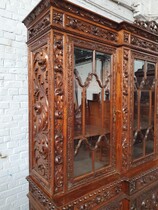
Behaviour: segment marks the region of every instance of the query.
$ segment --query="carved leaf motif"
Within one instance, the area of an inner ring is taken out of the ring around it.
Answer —
[[[145,49],[154,51],[158,52],[158,44],[153,43],[145,40],[136,36],[132,35],[131,38],[131,44]]]
[[[41,32],[49,25],[50,25],[50,14],[48,14],[46,15],[32,27],[28,30],[28,32],[29,38],[28,36],[29,39],[37,35]]]
[[[74,29],[78,30],[82,32],[87,33],[92,35],[97,36],[106,40],[113,41],[113,42],[117,42],[118,38],[118,34],[115,32],[109,30],[94,26],[94,25],[87,23],[78,19],[74,19],[73,17],[67,16],[66,25],[66,26],[71,28]]]
[[[45,46],[34,53],[34,62],[33,66],[34,72],[34,97],[33,110],[34,108],[33,116],[34,128],[33,132],[34,140],[34,166],[33,166],[36,171],[47,180],[48,180],[49,176],[48,161],[48,154],[49,150],[48,148],[49,142],[48,137],[49,133],[48,118],[48,110],[49,106],[48,99],[48,79],[47,81],[48,73],[48,67],[47,69],[48,64],[47,57],[48,59],[47,50],[47,46]]]
[[[63,14],[59,12],[54,10],[53,13],[53,22],[57,24],[62,25],[63,23]]]
[[[128,131],[128,112],[129,114],[128,105],[128,91],[129,75],[128,71],[129,55],[129,50],[125,49],[124,48],[123,55],[123,85],[122,106],[123,119],[122,130],[123,131],[122,134],[122,168],[123,170],[127,170],[128,166],[129,157],[128,150],[129,146]]]
[[[54,81],[55,95],[55,100],[54,104],[55,110],[55,160],[54,158],[55,166],[55,193],[57,193],[63,190],[63,181],[64,177],[63,172],[63,143],[64,139],[63,134],[63,120],[64,96],[63,77],[63,36],[59,34],[54,34],[54,75],[55,83]]]

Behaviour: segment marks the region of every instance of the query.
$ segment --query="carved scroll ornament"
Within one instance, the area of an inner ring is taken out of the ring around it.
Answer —
[[[54,82],[55,94],[54,98],[55,114],[55,149],[54,153],[55,157],[55,193],[57,193],[63,190],[64,169],[63,168],[63,143],[64,139],[63,132],[63,113],[64,105],[63,107],[64,100],[64,96],[63,77],[63,35],[59,34],[54,34]]]
[[[33,129],[34,151],[34,162],[33,167],[37,172],[38,173],[47,180],[48,180],[50,175],[49,172],[49,160],[48,155],[49,149],[49,128],[48,124],[49,119],[48,112],[49,107],[48,96],[48,52],[47,46],[44,46],[34,53],[33,62],[34,79],[33,82],[34,91],[33,100],[34,98],[33,107]]]

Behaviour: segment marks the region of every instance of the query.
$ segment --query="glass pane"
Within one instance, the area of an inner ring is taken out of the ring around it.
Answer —
[[[136,159],[152,153],[154,152],[154,119],[155,101],[155,64],[148,62],[137,60],[135,60],[134,65],[134,75],[135,79],[134,94],[134,124],[133,129],[134,127],[133,150],[133,158]]]
[[[97,147],[97,149],[95,151],[95,169],[99,169],[103,167],[108,166],[110,163],[110,135],[108,134],[101,136],[98,138]]]
[[[134,72],[135,86],[136,88],[140,88],[142,82],[144,77],[144,70],[145,62],[140,60],[135,60],[134,63]]]
[[[154,132],[153,127],[149,129],[148,128],[146,135],[146,144],[145,151],[146,155],[150,154],[154,152]]]
[[[133,157],[134,159],[139,158],[143,156],[143,145],[144,133],[141,131],[137,131],[134,133],[134,137],[133,142],[134,142],[133,147]]]
[[[102,133],[102,123],[101,118],[102,108],[101,103],[102,105],[101,98],[101,89],[98,84],[95,77],[93,76],[92,80],[91,80],[88,88],[87,89],[87,93],[86,102],[87,100],[86,109],[86,136],[89,136],[98,135]]]
[[[149,91],[141,91],[140,102],[140,124],[142,130],[143,128],[143,130],[148,128],[149,124]]]
[[[154,152],[154,120],[155,102],[155,64],[151,63],[147,63],[147,86],[149,90],[149,125],[146,134],[146,138],[145,153],[146,155],[150,154]]]
[[[136,89],[134,92],[134,126],[133,124],[134,131],[136,131],[138,127],[138,92]]]
[[[102,53],[96,53],[96,56],[93,56],[94,52],[90,50],[82,49],[75,46],[74,54],[75,52],[74,85],[74,150],[74,175],[75,177],[83,175],[89,173],[106,166],[110,164],[110,99],[110,64],[111,66],[110,56]]]
[[[88,76],[88,74],[92,72],[93,56],[93,52],[94,51],[85,49],[77,48],[75,47],[74,51],[75,67],[75,73],[78,78],[79,78],[81,83],[84,84]]]
[[[87,145],[87,141],[83,140],[78,140],[78,139],[74,141],[74,151],[75,155],[74,160],[74,175],[75,177],[88,173],[92,171],[92,166],[91,151],[88,144]]]
[[[105,80],[109,79],[110,73],[111,60],[111,56],[103,53],[97,52],[96,53],[96,73],[99,78],[100,82],[101,80],[102,85],[106,85],[104,84],[108,81]]]
[[[76,136],[80,136],[82,133],[82,89],[79,85],[79,84],[77,80],[73,80],[75,81],[74,84],[75,82],[74,87],[74,135]]]

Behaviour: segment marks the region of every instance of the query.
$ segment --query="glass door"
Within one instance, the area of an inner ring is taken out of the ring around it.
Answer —
[[[84,48],[74,47],[74,88],[73,92],[74,106],[74,141],[73,139],[74,151],[73,176],[78,177],[93,173],[110,165],[111,142],[110,123],[111,125],[110,119],[111,107],[110,109],[111,91],[111,55],[101,52]]]
[[[155,125],[154,114],[156,110],[155,107],[155,90],[156,72],[155,74],[156,64],[154,63],[142,60],[135,59],[134,62],[134,104],[133,102],[134,108],[133,133],[133,145],[132,156],[134,161],[148,156],[154,153],[155,139],[154,135]]]

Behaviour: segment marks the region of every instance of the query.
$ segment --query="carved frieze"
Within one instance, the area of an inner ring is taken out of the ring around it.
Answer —
[[[66,210],[75,209],[73,208],[74,206],[76,210],[86,210],[99,209],[97,208],[110,200],[110,199],[115,198],[120,195],[121,197],[122,195],[122,187],[121,183],[117,182],[119,183],[113,183],[112,185],[105,187],[100,188],[97,190],[83,196],[73,202],[69,203],[66,207],[65,205],[62,210]],[[109,208],[108,210],[110,210]]]
[[[140,190],[149,185],[158,180],[158,169],[156,169],[154,170],[144,174],[141,174],[141,176],[135,178],[130,181],[130,194],[132,194]]]
[[[29,188],[31,195],[36,200],[42,205],[45,210],[57,210],[57,209],[51,199],[48,198],[35,183],[29,178],[26,179],[29,181]],[[34,209],[32,206],[32,210]]]
[[[108,206],[99,208],[99,210],[124,210],[123,207],[123,201],[118,201],[120,202],[113,201],[115,202],[111,202],[113,203],[109,205]]]
[[[157,210],[158,208],[158,185],[145,192],[143,192],[139,195],[135,199],[131,201],[131,205],[130,210],[140,210],[138,209],[145,210]]]
[[[125,172],[128,169],[129,165],[129,133],[128,135],[129,128],[128,117],[130,112],[129,111],[129,101],[128,103],[129,97],[129,90],[128,92],[129,84],[129,78],[130,80],[129,73],[129,64],[130,50],[128,49],[123,49],[123,80],[122,103],[122,168]]]
[[[33,150],[34,154],[33,165],[34,170],[44,178],[44,179],[49,180],[50,176],[49,171],[49,119],[48,108],[49,110],[48,93],[49,89],[48,88],[48,46],[46,45],[36,50],[33,54],[33,89],[34,87],[33,94],[33,143],[34,147]]]
[[[50,0],[43,0],[45,1],[41,1],[34,9],[23,21],[24,24],[28,27],[37,17],[38,16],[44,11],[47,9],[50,4]]]
[[[153,42],[148,41],[133,35],[131,35],[131,44],[138,47],[143,48],[147,50],[158,52],[158,44],[157,44]]]
[[[42,16],[42,19],[37,22],[39,23],[37,23],[30,28],[29,27],[28,33],[28,37],[29,39],[37,35],[45,30],[50,24],[50,13],[46,14],[43,18]]]
[[[117,42],[118,38],[118,34],[116,32],[106,29],[100,27],[86,22],[73,17],[67,16],[66,17],[66,26],[67,28],[71,28],[81,32],[95,36],[96,36],[105,40],[111,41],[113,42]]]
[[[54,158],[55,166],[55,172],[54,176],[55,180],[55,193],[57,193],[63,190],[63,181],[64,177],[63,164],[63,154],[64,156],[63,149],[63,144],[64,140],[63,131],[63,122],[64,118],[63,114],[64,110],[64,89],[63,82],[64,84],[63,77],[63,35],[59,34],[54,34],[54,90],[55,88],[54,95],[55,93],[54,97],[55,117],[55,127],[54,134],[55,138],[54,147],[55,147],[54,151],[55,159]]]
[[[63,13],[60,12],[56,10],[53,10],[53,23],[60,25],[63,25],[63,20],[64,16],[63,18]]]
[[[155,33],[150,33],[150,32],[146,30],[141,30],[143,29],[139,26],[135,24],[130,24],[126,22],[122,22],[120,25],[121,30],[122,29],[126,29],[125,30],[130,32],[136,35],[140,36],[144,38],[148,38],[146,39],[151,40],[155,42],[158,42],[158,35],[154,34]]]
[[[118,23],[101,16],[90,11],[85,10],[82,8],[80,8],[68,2],[65,3],[64,1],[54,0],[53,3],[53,5],[57,7],[58,8],[59,8],[64,11],[71,12],[73,14],[78,15],[78,16],[95,22],[111,28],[116,29],[118,28]]]
[[[124,43],[126,43],[130,44],[130,34],[126,32],[125,31],[123,35],[124,41]]]

